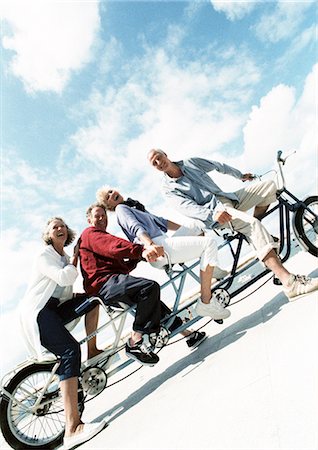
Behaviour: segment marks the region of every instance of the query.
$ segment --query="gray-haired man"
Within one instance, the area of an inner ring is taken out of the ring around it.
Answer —
[[[201,158],[193,158],[172,162],[162,150],[152,149],[148,154],[148,160],[153,167],[164,173],[162,186],[164,195],[172,206],[186,216],[202,221],[206,228],[210,229],[216,226],[231,227],[245,235],[249,243],[253,245],[260,260],[268,267],[283,284],[285,293],[290,300],[318,289],[318,279],[291,274],[282,264],[275,251],[277,244],[269,233],[259,220],[268,208],[270,204],[276,200],[276,184],[272,181],[259,182],[230,193],[222,191],[207,173],[215,170],[223,174],[230,175],[243,181],[249,181],[253,179],[252,173],[243,173],[237,169],[222,163]],[[245,213],[254,206],[254,216]]]

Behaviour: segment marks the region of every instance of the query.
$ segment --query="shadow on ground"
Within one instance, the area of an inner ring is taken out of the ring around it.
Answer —
[[[187,368],[194,367],[187,372],[187,375],[193,370],[204,362],[205,358],[212,354],[233,343],[245,335],[249,329],[253,328],[270,320],[280,311],[282,306],[289,301],[282,292],[281,292],[270,301],[258,310],[243,318],[226,328],[216,335],[205,340],[199,348],[173,364],[164,371],[146,383],[140,388],[132,393],[123,401],[106,411],[96,420],[100,420],[106,417],[111,416],[107,423],[110,423],[122,415],[145,398],[168,380]]]

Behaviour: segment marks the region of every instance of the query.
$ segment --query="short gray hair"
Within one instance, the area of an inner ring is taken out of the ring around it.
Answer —
[[[163,150],[159,149],[151,149],[147,154],[147,158],[149,159],[150,154],[153,152],[159,153],[165,156],[167,156],[167,155]]]
[[[98,207],[102,208],[107,214],[105,204],[96,202],[96,203],[91,204],[87,209],[86,212],[86,217],[87,219],[91,217],[91,214],[93,209]]]
[[[68,227],[68,226],[65,222],[61,217],[52,217],[47,221],[46,226],[42,234],[42,238],[46,245],[50,245],[52,244],[52,240],[49,235],[49,225],[55,220],[59,220],[65,224],[67,231],[67,239],[64,245],[64,246],[68,246],[70,244],[74,241],[76,235],[75,231]]]

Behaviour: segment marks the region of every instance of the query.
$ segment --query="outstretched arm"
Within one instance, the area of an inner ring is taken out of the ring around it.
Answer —
[[[154,261],[159,257],[164,256],[164,247],[159,245],[155,244],[147,233],[143,233],[139,235],[139,240],[141,241],[145,248],[152,251],[152,257],[153,257],[157,258]]]
[[[125,233],[128,238],[132,241],[137,237],[142,244],[147,248],[152,249],[152,256],[156,256],[156,258],[164,255],[164,251],[163,247],[155,244],[152,240],[145,227],[140,222],[136,216],[135,211],[129,207],[125,205],[119,205],[116,209],[117,220],[119,224]],[[160,220],[162,218],[157,218]]]
[[[221,162],[206,159],[202,158],[190,158],[190,161],[196,166],[202,170],[207,173],[213,170],[215,170],[223,174],[226,174],[234,177],[235,178],[242,179],[243,175],[241,171],[235,168],[224,163],[219,163]]]

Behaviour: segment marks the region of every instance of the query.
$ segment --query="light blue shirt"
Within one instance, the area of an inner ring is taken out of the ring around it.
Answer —
[[[214,170],[224,174],[230,175],[241,180],[244,175],[238,170],[225,164],[201,158],[191,158],[186,160],[175,162],[180,168],[183,174],[180,178],[172,178],[165,174],[163,179],[162,188],[163,192],[169,203],[181,213],[188,217],[201,220],[209,228],[215,226],[216,222],[213,217],[216,212],[223,209],[222,203],[217,198],[224,197],[233,201],[234,205],[238,203],[238,197],[233,193],[223,192],[207,173]]]
[[[129,241],[140,244],[141,242],[139,238],[142,234],[146,233],[152,239],[167,232],[167,219],[154,215],[146,211],[141,211],[123,204],[119,204],[115,210],[118,223],[129,240]]]

